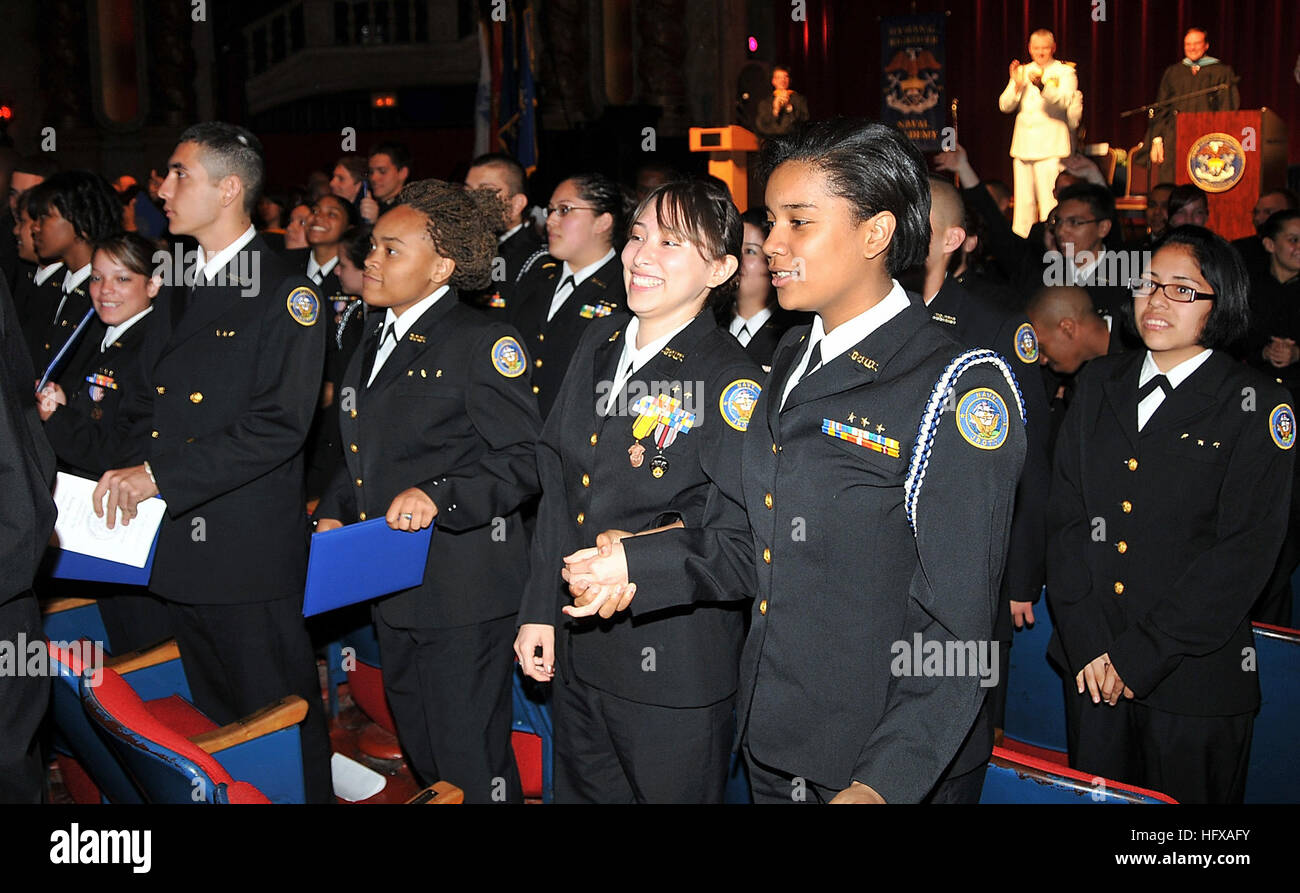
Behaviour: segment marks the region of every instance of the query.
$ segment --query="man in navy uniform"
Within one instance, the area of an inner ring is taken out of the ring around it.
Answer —
[[[766,202],[773,225],[764,247],[783,308],[816,312],[813,324],[789,330],[775,353],[769,381],[755,408],[744,446],[743,487],[757,555],[758,587],[742,663],[738,716],[755,802],[872,802],[967,801],[978,798],[984,767],[937,785],[975,723],[995,667],[988,660],[1015,495],[1026,448],[1024,414],[1011,366],[991,351],[967,351],[909,300],[894,276],[924,259],[928,244],[929,190],[923,157],[895,127],[839,119],[811,125],[765,146]],[[936,650],[964,658],[938,668],[920,658]]]
[[[491,271],[491,282],[487,288],[462,294],[461,299],[504,321],[522,275],[546,254],[545,247],[532,224],[531,218],[525,217],[529,202],[526,192],[526,172],[522,165],[512,157],[503,153],[490,153],[472,159],[465,183],[469,189],[491,189],[505,205],[504,228],[497,236],[497,248]]]
[[[129,521],[139,501],[159,494],[167,503],[149,588],[167,601],[195,705],[221,725],[294,693],[306,699],[309,713],[301,727],[305,789],[308,802],[331,802],[330,751],[315,660],[301,614],[308,548],[302,451],[320,388],[325,346],[319,331],[322,302],[306,277],[293,271],[254,231],[249,218],[263,179],[263,155],[257,138],[241,127],[211,121],[183,132],[160,191],[172,233],[194,236],[201,250],[192,288],[181,285],[156,300],[142,362],[150,383],[125,411],[136,432],[125,444],[148,444],[147,452],[122,455],[123,461],[141,463],[105,472],[94,494],[97,512],[104,494],[110,524],[119,506]]]

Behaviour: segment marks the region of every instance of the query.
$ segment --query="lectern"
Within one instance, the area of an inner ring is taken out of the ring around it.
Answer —
[[[725,182],[739,211],[744,212],[748,207],[748,154],[759,149],[758,137],[743,127],[733,125],[725,127],[709,128],[692,127],[689,131],[689,147],[691,152],[709,152],[709,173]]]
[[[1252,211],[1261,193],[1286,184],[1287,144],[1286,126],[1280,117],[1268,108],[1218,112],[1183,112],[1176,115],[1176,184],[1196,184],[1208,193],[1211,227],[1224,238],[1231,240],[1253,235]]]

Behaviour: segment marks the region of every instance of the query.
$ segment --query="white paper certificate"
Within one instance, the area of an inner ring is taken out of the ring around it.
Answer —
[[[144,568],[166,509],[166,502],[159,498],[146,499],[139,504],[137,517],[128,525],[122,525],[120,509],[113,529],[107,529],[106,520],[95,516],[91,497],[98,482],[59,471],[53,495],[58,513],[54,533],[54,542],[62,549],[139,568]]]

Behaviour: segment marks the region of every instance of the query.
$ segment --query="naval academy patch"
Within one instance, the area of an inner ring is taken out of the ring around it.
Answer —
[[[499,339],[494,343],[491,352],[493,366],[503,376],[509,378],[516,378],[523,374],[526,368],[523,349],[515,338],[507,336]]]
[[[311,289],[306,287],[297,287],[290,292],[286,302],[289,313],[295,322],[308,327],[313,326],[319,315],[319,300]]]
[[[980,387],[967,392],[958,402],[956,416],[957,426],[962,438],[977,448],[994,451],[1006,441],[1008,434],[1008,409],[1002,397],[995,391],[989,388]]]
[[[1015,337],[1015,353],[1022,362],[1029,364],[1037,363],[1039,357],[1038,342],[1034,328],[1029,322],[1025,322],[1017,329]]]
[[[719,404],[720,411],[724,421],[733,428],[743,432],[747,429],[754,406],[761,393],[761,387],[756,381],[749,379],[738,379],[727,385],[721,393]]]
[[[1293,409],[1286,403],[1277,405],[1270,413],[1270,434],[1274,442],[1280,449],[1289,450],[1294,446],[1296,435],[1296,424]]]

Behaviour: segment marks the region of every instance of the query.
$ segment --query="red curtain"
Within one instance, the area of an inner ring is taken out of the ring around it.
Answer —
[[[806,0],[806,21],[792,21],[785,1],[774,2],[776,59],[790,66],[792,87],[806,95],[814,118],[838,114],[879,117],[880,16],[949,11],[946,28],[947,100],[958,99],[959,137],[981,175],[1011,182],[1009,149],[1014,116],[1000,114],[996,101],[1007,80],[1010,60],[1028,61],[1028,33],[1040,27],[1050,28],[1057,38],[1057,58],[1077,63],[1088,142],[1107,141],[1126,150],[1144,138],[1145,121],[1138,116],[1122,119],[1119,112],[1154,100],[1163,69],[1182,59],[1182,36],[1189,26],[1207,29],[1210,54],[1232,66],[1241,79],[1239,86],[1242,108],[1272,107],[1288,125],[1290,164],[1300,163],[1300,91],[1293,74],[1300,45],[1296,0],[990,0]],[[1105,20],[1093,21],[1094,10],[1104,10]]]

